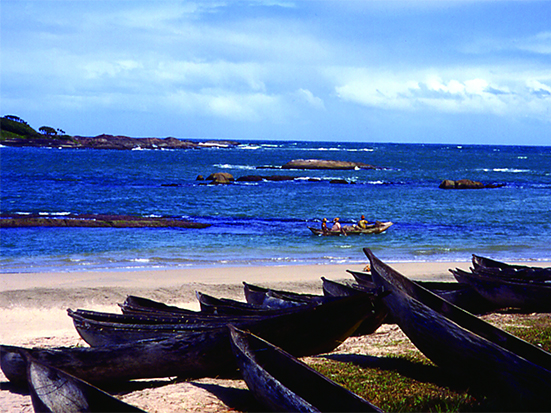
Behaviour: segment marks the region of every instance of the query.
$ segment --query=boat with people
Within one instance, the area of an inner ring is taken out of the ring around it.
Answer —
[[[309,226],[308,227],[314,235],[323,236],[357,235],[379,234],[385,231],[393,225],[393,222],[387,221],[383,222],[379,221],[375,221],[377,222],[367,225],[364,229],[356,225],[343,225],[339,231],[329,229],[325,230]]]

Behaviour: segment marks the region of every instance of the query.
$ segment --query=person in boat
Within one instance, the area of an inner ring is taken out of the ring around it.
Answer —
[[[322,233],[324,234],[328,232],[327,223],[327,218],[323,218],[322,220],[321,227]]]
[[[369,222],[366,220],[364,215],[361,215],[361,219],[358,222],[357,227],[359,227],[361,229],[367,229]]]
[[[337,217],[333,219],[333,224],[331,230],[333,232],[340,232],[345,235],[347,235],[340,223],[340,219]]]

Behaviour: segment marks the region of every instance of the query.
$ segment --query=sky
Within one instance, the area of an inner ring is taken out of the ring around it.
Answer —
[[[551,145],[551,1],[397,1],[328,1],[255,0],[237,1],[2,0],[0,4],[0,115],[18,115],[36,129],[42,126],[60,128],[72,135],[95,136],[103,133],[136,137],[164,137],[218,139],[531,145]]]

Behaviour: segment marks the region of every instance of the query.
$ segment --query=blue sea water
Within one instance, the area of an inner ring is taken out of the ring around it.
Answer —
[[[158,150],[124,151],[1,147],[1,212],[6,213],[69,213],[173,216],[213,224],[207,229],[24,228],[0,229],[0,272],[109,270],[219,266],[348,263],[353,264],[367,262],[361,248],[370,246],[380,258],[391,261],[468,261],[473,253],[510,261],[551,260],[551,147],[312,142],[247,141],[237,147],[190,150]],[[344,223],[356,221],[362,213],[370,220],[391,221],[395,224],[383,234],[341,237],[316,237],[307,229],[308,225],[319,226],[322,218],[339,217]],[[326,171],[302,171],[276,169],[289,160],[311,158],[364,162],[385,168],[377,170]],[[236,178],[246,175],[291,175],[304,178],[296,181],[242,183],[214,186],[195,180],[198,175],[206,176],[214,172],[229,172]],[[463,178],[506,185],[500,188],[473,190],[444,190],[437,188],[442,180]],[[330,179],[343,179],[354,183],[346,185],[330,183]],[[260,166],[271,166],[275,169],[256,169]],[[314,183],[306,178],[322,178]]]

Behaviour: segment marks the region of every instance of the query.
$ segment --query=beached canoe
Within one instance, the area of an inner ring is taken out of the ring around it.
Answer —
[[[506,409],[539,410],[551,410],[551,354],[485,322],[408,279],[378,259],[369,249],[363,249],[371,262],[373,281],[390,293],[382,298],[396,322],[417,348],[431,360],[454,376],[463,380],[471,386],[500,402]]]
[[[551,284],[533,283],[492,276],[480,273],[471,273],[458,269],[450,270],[459,283],[466,284],[472,288],[489,302],[498,308],[516,308],[525,312],[547,312],[551,311]]]
[[[519,265],[513,265],[479,256],[473,254],[472,258],[473,266],[472,272],[498,277],[502,277],[512,281],[536,283],[537,282],[551,284],[551,268],[534,267]]]
[[[273,411],[290,412],[357,412],[364,411],[377,412],[382,411],[366,400],[351,392],[324,376],[283,350],[256,336],[231,326],[232,347],[242,375],[249,389],[260,402]]]
[[[230,346],[229,329],[225,326],[192,330],[180,334],[176,332],[170,338],[144,340],[115,345],[88,347],[37,348],[27,349],[31,356],[39,361],[60,369],[89,382],[95,383],[109,381],[113,382],[132,379],[178,376],[184,378],[214,377],[220,375],[235,373],[235,361]],[[362,295],[345,298],[317,306],[304,308],[300,311],[265,319],[251,324],[247,329],[277,345],[297,357],[318,354],[332,351],[354,332],[363,320],[371,313],[372,303]],[[12,346],[0,345],[0,365],[6,377],[11,381],[26,381],[26,374],[24,364],[19,353],[20,348]]]
[[[299,293],[281,290],[267,288],[243,282],[244,288],[244,293],[247,303],[259,306],[276,308],[283,307],[294,306],[314,301],[319,302],[323,302],[323,296],[314,294]]]
[[[27,352],[22,351],[26,363],[28,384],[34,411],[39,412],[49,412],[53,413],[70,412],[74,413],[81,412],[140,412],[144,413],[144,411],[134,406],[128,404],[84,381],[67,373],[33,359]]]
[[[487,300],[474,289],[468,285],[456,282],[424,281],[412,281],[459,307],[474,314],[487,314],[500,308]],[[346,270],[353,276],[357,283],[368,288],[373,288],[375,284],[370,273],[350,270]]]
[[[202,312],[223,315],[246,315],[279,314],[291,311],[295,311],[297,307],[308,305],[315,305],[330,301],[330,298],[320,297],[319,300],[300,301],[289,300],[277,297],[277,293],[269,292],[260,306],[225,298],[217,298],[204,293],[196,292],[200,304]],[[277,300],[277,304],[272,303]]]
[[[325,277],[322,277],[324,295],[332,297],[343,297],[361,294],[367,294],[373,304],[372,314],[368,317],[367,317],[353,334],[353,336],[360,336],[372,334],[374,332],[384,323],[391,323],[388,310],[378,295],[377,291],[374,289],[368,289],[357,284],[349,285],[326,279]]]
[[[124,314],[156,313],[163,313],[169,315],[188,314],[193,314],[197,311],[181,308],[182,307],[173,306],[146,298],[132,295],[128,295],[123,304],[118,304]]]
[[[343,226],[342,228],[346,235],[358,235],[379,234],[385,231],[393,225],[393,223],[389,221],[385,222],[378,222],[369,226],[365,229],[362,229],[356,226]],[[333,231],[329,230],[324,232],[320,228],[310,227],[308,227],[314,235],[323,236],[334,236],[345,235],[340,231]]]

